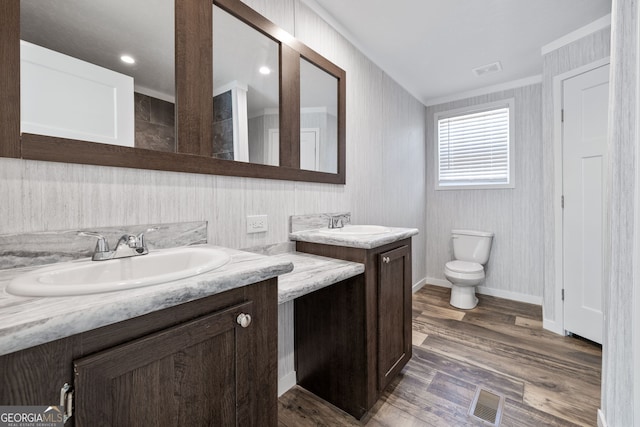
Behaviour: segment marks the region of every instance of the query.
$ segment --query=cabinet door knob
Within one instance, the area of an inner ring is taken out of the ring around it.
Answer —
[[[384,263],[388,263],[390,262],[390,258],[388,257],[383,257],[383,261]]]
[[[244,328],[248,327],[250,324],[252,320],[250,315],[248,314],[243,313],[239,314],[236,320],[239,325]]]

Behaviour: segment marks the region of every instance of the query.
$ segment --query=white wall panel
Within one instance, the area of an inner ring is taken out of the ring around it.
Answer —
[[[426,178],[425,174],[426,148],[424,143],[425,129],[424,114],[424,107],[416,100],[403,96],[403,90],[385,74],[383,84],[383,121],[396,124],[385,127],[382,145],[382,179],[380,183],[379,195],[372,195],[380,203],[379,214],[364,222],[382,223],[390,226],[411,227],[419,229],[421,233],[414,238],[416,243],[425,242],[427,237],[425,208],[426,204]],[[424,244],[413,244],[412,249],[412,268],[418,275],[414,274],[414,284],[420,279],[425,277],[426,248]]]
[[[299,0],[295,0],[295,29],[294,36],[311,48],[343,68],[347,68],[344,65],[348,59],[350,54],[355,49],[351,44],[305,4]]]
[[[286,31],[290,34],[293,35],[295,31],[295,16],[294,5],[297,0],[242,0],[242,2],[246,4]]]
[[[358,53],[350,60],[352,72],[347,71],[347,185],[348,199],[351,205],[352,223],[370,223],[380,211],[380,204],[379,199],[381,190],[383,154],[382,156],[383,126],[382,109],[383,101],[381,97],[384,74],[365,57]]]
[[[21,115],[21,132],[133,147],[135,131],[134,126],[134,79],[129,76],[20,40]]]
[[[24,165],[22,161],[17,159],[0,159],[0,198],[3,200],[0,203],[0,229],[7,233],[13,230],[20,232],[25,229],[24,213],[25,211],[24,207],[25,201],[29,200],[31,196],[26,192],[23,177]]]

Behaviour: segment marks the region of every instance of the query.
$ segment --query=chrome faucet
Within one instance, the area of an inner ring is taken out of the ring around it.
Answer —
[[[94,252],[92,256],[92,260],[97,261],[102,261],[121,258],[130,257],[148,254],[148,250],[143,233],[137,235],[125,234],[118,240],[115,250],[111,251],[105,237],[98,233],[89,231],[81,231],[77,234],[83,236],[95,237],[98,238]]]
[[[337,215],[330,215],[328,228],[332,229],[337,228],[343,228],[346,224],[350,222],[350,214],[339,214]]]

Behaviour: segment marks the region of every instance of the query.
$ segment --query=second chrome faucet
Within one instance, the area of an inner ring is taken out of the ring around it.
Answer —
[[[92,256],[92,260],[99,261],[144,255],[149,253],[145,240],[144,233],[141,233],[137,235],[125,234],[119,239],[114,250],[110,250],[108,243],[105,237],[98,233],[89,231],[81,231],[77,234],[83,236],[95,237],[98,239]]]
[[[350,223],[350,214],[348,213],[346,214],[337,214],[329,215],[329,221],[328,228],[332,229],[335,228],[343,228],[346,224]]]

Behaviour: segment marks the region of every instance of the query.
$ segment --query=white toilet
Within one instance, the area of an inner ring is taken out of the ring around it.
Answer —
[[[475,286],[481,283],[485,277],[483,266],[488,260],[494,234],[490,232],[467,230],[452,230],[453,251],[455,260],[446,263],[444,270],[445,277],[452,283],[450,305],[462,309],[472,309],[477,306],[478,300],[475,294]]]

